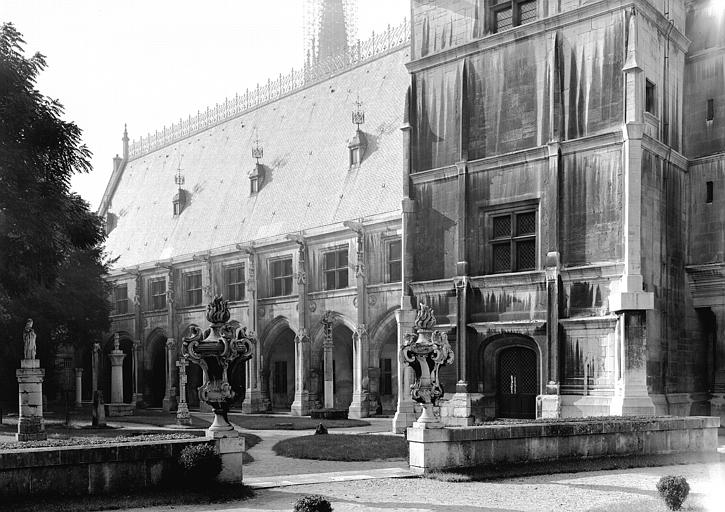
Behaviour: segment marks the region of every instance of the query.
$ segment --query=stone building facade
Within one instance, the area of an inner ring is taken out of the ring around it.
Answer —
[[[394,411],[397,403],[396,311],[399,307],[401,266],[400,207],[403,103],[409,79],[405,64],[409,59],[409,23],[404,23],[355,46],[349,51],[275,80],[132,144],[124,133],[123,154],[114,161],[114,170],[100,209],[108,224],[107,252],[117,259],[109,278],[114,283],[112,329],[102,344],[105,352],[118,332],[124,352],[125,402],[173,410],[178,399],[176,361],[180,356],[180,345],[190,326],[206,327],[205,306],[218,293],[230,301],[232,319],[256,333],[255,357],[231,375],[240,411],[285,410],[300,415],[322,406],[347,409],[352,418]],[[192,364],[188,371],[187,400],[192,408],[200,404],[195,389],[201,385],[201,371]]]
[[[401,332],[411,329],[417,302],[431,304],[456,353],[456,364],[441,371],[449,400],[440,407],[445,420],[454,424],[470,424],[473,418],[650,414],[714,414],[725,420],[725,157],[725,15],[709,2],[673,0],[570,1],[412,0],[411,75],[403,134],[406,149],[403,212],[403,308],[399,313]],[[396,431],[410,423],[413,405],[402,393],[395,421]]]

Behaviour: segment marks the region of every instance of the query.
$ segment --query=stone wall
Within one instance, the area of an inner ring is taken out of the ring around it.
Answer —
[[[44,494],[89,495],[140,489],[155,486],[170,480],[176,475],[176,459],[186,446],[215,442],[207,438],[147,442],[121,443],[98,446],[51,447],[43,448],[7,450],[0,452],[0,497],[8,497]]]
[[[421,429],[409,428],[407,432],[410,454],[409,463],[412,470],[419,472],[484,465],[508,464],[615,456],[636,456],[693,453],[717,455],[719,418],[710,417],[688,417],[684,418],[660,418],[649,420],[538,423],[433,429]]]

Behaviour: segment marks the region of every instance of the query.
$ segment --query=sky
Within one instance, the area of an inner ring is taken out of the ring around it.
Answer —
[[[112,170],[112,157],[121,153],[124,122],[128,125],[129,139],[134,140],[234,95],[303,65],[303,0],[197,0],[0,0],[0,23],[12,22],[24,38],[26,56],[39,52],[45,55],[48,67],[39,76],[37,87],[40,92],[61,102],[65,108],[64,119],[75,122],[83,131],[85,143],[93,153],[93,173],[74,176],[72,189],[86,199],[94,210],[98,207]],[[358,0],[358,38],[367,39],[373,30],[378,33],[410,16],[410,0]]]

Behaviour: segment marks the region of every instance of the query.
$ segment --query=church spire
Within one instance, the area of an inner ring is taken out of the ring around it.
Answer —
[[[305,9],[305,56],[310,56],[311,65],[337,56],[346,54],[356,38],[356,22],[357,0],[306,0]]]

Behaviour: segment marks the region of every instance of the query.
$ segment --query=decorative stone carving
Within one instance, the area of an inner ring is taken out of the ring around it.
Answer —
[[[308,305],[310,312],[315,312],[317,308],[317,305],[315,301],[310,301],[309,306]]]
[[[179,370],[178,372],[179,376],[179,398],[176,417],[178,425],[191,425],[192,421],[186,400],[186,389],[187,379],[186,368],[189,364],[189,362],[186,358],[182,358],[175,363]]]
[[[29,360],[36,359],[36,335],[33,329],[33,320],[29,318],[26,323],[24,330],[23,338],[24,346],[24,359]]]
[[[371,295],[368,295],[368,304],[371,306],[375,306],[377,303],[377,295],[373,294],[369,294]]]
[[[434,412],[433,408],[445,393],[439,381],[438,372],[440,367],[453,363],[454,355],[447,338],[447,334],[434,329],[436,321],[432,308],[420,303],[412,333],[408,332],[404,336],[405,341],[401,349],[401,359],[404,364],[410,366],[415,373],[415,380],[411,387],[411,397],[423,406],[423,411],[419,419],[413,424],[414,428],[439,428],[443,426]]]
[[[243,362],[251,358],[253,343],[244,327],[235,329],[229,322],[230,316],[228,304],[221,296],[216,296],[207,307],[206,316],[211,325],[204,331],[195,326],[189,327],[190,335],[183,338],[182,353],[184,358],[191,360],[202,368],[204,385],[199,389],[199,398],[213,407],[215,418],[208,432],[212,435],[234,430],[227,417],[229,406],[235,395],[228,380],[228,372],[230,364]]]

